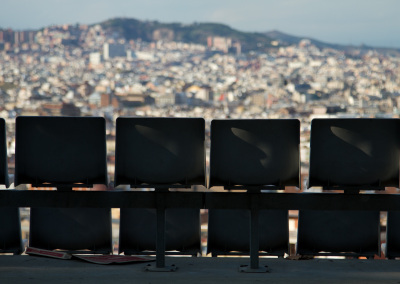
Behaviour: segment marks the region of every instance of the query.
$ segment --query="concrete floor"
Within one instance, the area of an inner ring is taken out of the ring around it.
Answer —
[[[272,259],[261,259],[260,264],[269,267],[270,273],[240,273],[238,269],[241,264],[248,264],[249,258],[211,258],[207,257],[191,258],[167,257],[167,265],[174,264],[179,268],[176,272],[144,272],[145,263],[117,265],[98,265],[75,260],[62,260],[23,255],[19,256],[0,256],[0,283],[27,283],[31,284],[40,283],[113,283],[157,283],[253,283],[336,283],[340,282],[347,283],[400,283],[400,260],[340,260],[324,259],[302,260]]]

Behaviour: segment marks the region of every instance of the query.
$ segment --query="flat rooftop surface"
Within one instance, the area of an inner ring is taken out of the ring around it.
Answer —
[[[260,264],[269,267],[270,273],[241,273],[238,268],[242,264],[248,264],[249,258],[220,258],[200,257],[196,258],[174,257],[167,257],[166,261],[167,265],[175,264],[178,268],[176,272],[144,272],[145,263],[141,263],[117,265],[98,265],[76,260],[63,260],[23,255],[15,256],[4,255],[0,257],[0,283],[116,283],[153,283],[265,283],[336,283],[340,282],[347,283],[400,283],[400,260],[395,260],[323,259],[301,260],[275,259],[260,259]]]

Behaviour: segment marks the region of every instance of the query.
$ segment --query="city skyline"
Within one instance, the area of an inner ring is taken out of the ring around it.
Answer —
[[[162,22],[180,22],[186,24],[197,22],[212,22],[226,24],[238,30],[249,32],[264,32],[276,30],[297,36],[309,37],[330,43],[350,45],[359,45],[364,44],[377,47],[395,47],[400,48],[400,38],[396,36],[400,26],[400,20],[396,15],[400,8],[400,2],[395,0],[385,0],[379,2],[368,0],[362,2],[353,0],[339,0],[334,2],[323,2],[312,0],[293,1],[293,0],[273,1],[248,0],[245,7],[241,1],[231,0],[191,2],[179,0],[172,0],[167,2],[156,0],[143,1],[103,0],[99,1],[89,0],[84,2],[75,0],[60,0],[56,1],[44,0],[32,1],[22,0],[4,0],[1,5],[0,18],[0,28],[11,28],[16,30],[37,29],[50,25],[73,24],[77,23],[86,24],[91,24],[117,17],[135,18],[141,20],[156,20]]]

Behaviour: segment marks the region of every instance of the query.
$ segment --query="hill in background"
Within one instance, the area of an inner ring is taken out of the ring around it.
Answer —
[[[116,32],[128,40],[133,39],[141,39],[144,41],[152,41],[158,38],[164,38],[177,41],[201,44],[207,44],[207,38],[210,36],[229,37],[234,41],[239,41],[242,46],[242,50],[246,51],[251,50],[261,50],[272,47],[271,40],[267,35],[260,33],[253,33],[243,32],[233,29],[227,25],[215,23],[195,23],[187,25],[179,23],[161,23],[157,21],[144,21],[128,18],[115,18],[99,23],[105,30]]]
[[[300,43],[300,41],[306,39],[310,41],[310,43],[320,48],[330,48],[347,51],[351,51],[356,49],[367,50],[376,50],[381,52],[390,53],[395,53],[398,55],[400,51],[400,48],[395,48],[375,47],[364,45],[359,46],[345,45],[336,44],[323,42],[309,37],[302,37],[291,35],[275,30],[267,32],[263,33],[271,39],[279,41],[283,45],[291,45]]]
[[[167,39],[190,43],[207,44],[207,38],[211,36],[215,36],[231,38],[234,41],[240,42],[243,51],[264,51],[273,47],[297,44],[304,39],[308,39],[311,43],[319,48],[332,48],[340,50],[349,51],[356,49],[369,50],[377,50],[381,52],[392,52],[398,54],[400,49],[392,48],[380,48],[363,45],[359,46],[343,45],[323,42],[312,38],[295,36],[278,31],[271,31],[263,33],[255,33],[238,31],[226,25],[217,23],[195,23],[191,24],[173,23],[163,23],[156,21],[143,21],[131,18],[114,18],[99,23],[103,28],[110,32],[115,32],[127,39],[141,39],[144,41],[153,41],[159,39]]]

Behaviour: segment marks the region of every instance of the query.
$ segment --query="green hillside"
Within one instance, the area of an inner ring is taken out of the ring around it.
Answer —
[[[226,25],[214,23],[194,23],[189,25],[185,25],[180,23],[161,23],[157,21],[142,21],[130,18],[116,18],[99,23],[104,29],[112,32],[116,32],[128,40],[133,39],[141,39],[144,41],[154,41],[153,33],[157,30],[168,30],[173,31],[173,40],[178,41],[196,43],[205,45],[207,42],[207,37],[212,36],[228,37],[235,41],[239,41],[242,46],[242,50],[262,50],[271,47],[271,39],[263,33],[249,33],[236,30]]]

